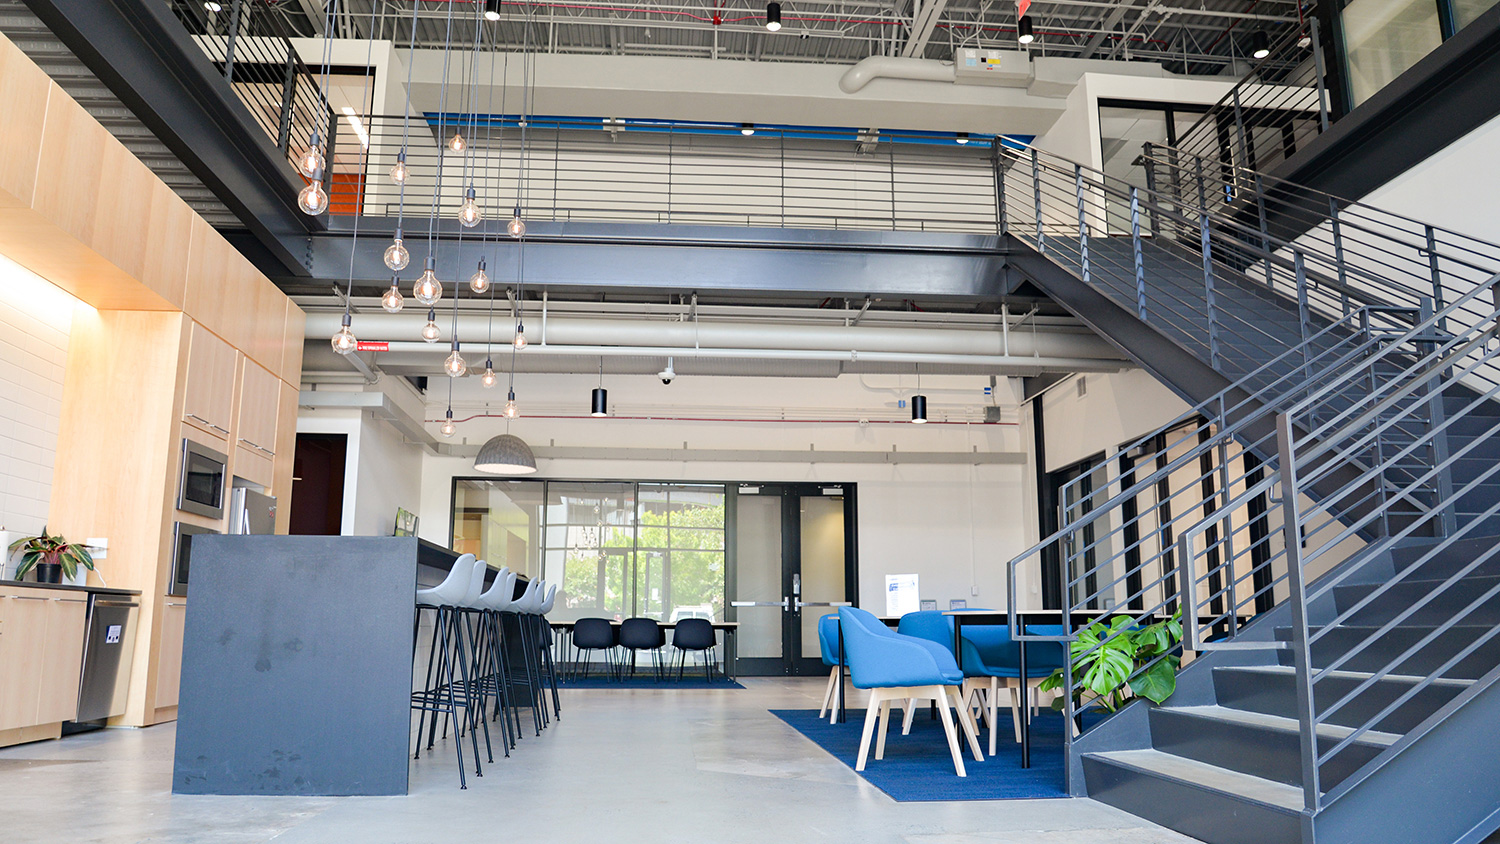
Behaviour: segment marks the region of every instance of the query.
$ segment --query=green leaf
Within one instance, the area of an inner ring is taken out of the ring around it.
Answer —
[[[1155,663],[1130,681],[1129,686],[1136,695],[1146,698],[1160,705],[1174,693],[1176,684],[1174,667],[1169,660],[1164,659]]]
[[[1058,669],[1046,678],[1042,680],[1038,687],[1039,691],[1051,691],[1062,688],[1063,684],[1063,669]]]

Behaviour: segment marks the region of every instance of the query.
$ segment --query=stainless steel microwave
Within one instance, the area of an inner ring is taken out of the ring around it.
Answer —
[[[222,519],[225,511],[226,465],[228,461],[226,455],[203,445],[184,438],[183,443],[177,509],[216,519]]]
[[[190,574],[192,542],[194,536],[211,534],[216,535],[221,531],[180,522],[176,522],[172,561],[172,571],[167,594],[174,596],[186,596]]]

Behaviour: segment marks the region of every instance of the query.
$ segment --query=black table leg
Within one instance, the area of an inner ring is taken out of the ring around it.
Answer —
[[[845,666],[846,659],[841,619],[838,625],[838,689],[839,707],[838,722],[843,724],[846,720],[846,699]]]
[[[1021,765],[1022,769],[1030,767],[1030,700],[1026,642],[1023,637],[1020,644],[1019,657],[1021,720]],[[1025,632],[1024,617],[1021,621],[1020,632],[1024,638]]]

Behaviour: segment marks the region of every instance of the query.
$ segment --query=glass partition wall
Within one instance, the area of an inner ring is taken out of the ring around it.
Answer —
[[[726,488],[724,484],[504,480],[455,478],[453,497],[453,548],[559,586],[552,619],[649,617],[668,622],[691,616],[724,621],[726,586],[725,576]]]

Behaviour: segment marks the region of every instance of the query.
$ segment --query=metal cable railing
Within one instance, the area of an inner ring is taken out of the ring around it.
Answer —
[[[265,0],[218,0],[211,2],[172,0],[172,11],[219,70],[255,120],[291,163],[307,151],[312,134],[317,131],[327,150],[336,152],[338,123],[314,73],[302,62],[290,40],[294,35],[279,11]]]
[[[1177,138],[1177,147],[1193,155],[1209,159],[1228,167],[1263,171],[1275,167],[1328,128],[1335,115],[1331,112],[1327,73],[1323,60],[1322,37],[1312,4],[1301,10],[1307,18],[1307,28],[1289,28],[1269,46],[1268,52],[1220,101]]]
[[[933,144],[931,136],[882,130],[853,140],[835,139],[827,131],[761,127],[748,137],[737,126],[707,127],[656,126],[571,118],[531,118],[523,139],[515,117],[458,115],[415,120],[404,147],[409,172],[404,195],[388,175],[404,145],[400,116],[360,116],[370,141],[366,179],[335,180],[329,187],[332,206],[379,216],[429,214],[436,191],[438,213],[453,219],[471,186],[485,215],[509,218],[517,204],[527,220],[718,225],[800,228],[998,233],[993,152],[988,144]],[[443,143],[457,131],[469,136],[463,152],[454,152]]]
[[[1296,538],[1309,524],[1340,520],[1344,536],[1368,526],[1371,516],[1352,517],[1345,506],[1348,484],[1317,500],[1293,494],[1283,495],[1293,617],[1291,645],[1295,657],[1302,740],[1305,809],[1314,813],[1339,798],[1443,717],[1434,707],[1403,712],[1427,690],[1443,685],[1457,705],[1483,690],[1485,672],[1470,666],[1464,675],[1453,670],[1500,632],[1491,619],[1500,579],[1474,579],[1500,551],[1500,545],[1448,555],[1464,539],[1495,534],[1500,523],[1500,466],[1490,449],[1492,437],[1459,434],[1459,424],[1482,418],[1500,392],[1494,364],[1500,348],[1495,341],[1500,275],[1467,294],[1447,310],[1470,304],[1490,310],[1487,319],[1429,343],[1429,353],[1354,402],[1328,414],[1324,390],[1309,395],[1279,417],[1278,454],[1291,492],[1325,479],[1387,428],[1439,405],[1445,417],[1425,424],[1422,436],[1406,448],[1411,452],[1441,440],[1452,440],[1421,476],[1391,490],[1395,498],[1410,496],[1415,485],[1451,474],[1434,505],[1405,527],[1371,543],[1367,555],[1395,549],[1429,525],[1445,520],[1458,526],[1422,548],[1417,559],[1375,585],[1362,585],[1347,568],[1315,583],[1305,573],[1318,567],[1325,548],[1308,547]],[[1388,746],[1354,773],[1323,786],[1324,777],[1356,744],[1376,740]],[[1419,638],[1388,659],[1375,647],[1399,627],[1414,628]],[[1476,631],[1462,646],[1431,647],[1460,626]],[[1335,634],[1341,637],[1337,656],[1312,659],[1320,644]],[[1430,338],[1444,319],[1441,311],[1423,326]],[[1315,621],[1308,608],[1319,604],[1336,608]],[[1318,730],[1327,724],[1343,728],[1337,733]]]

